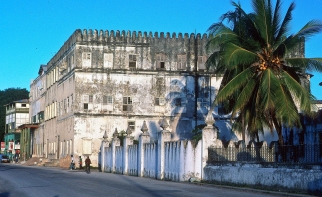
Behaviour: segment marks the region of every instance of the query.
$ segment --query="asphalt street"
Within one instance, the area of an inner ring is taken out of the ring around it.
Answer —
[[[244,189],[240,188],[227,188],[215,185],[201,184],[195,184],[183,182],[178,182],[162,181],[153,179],[116,174],[93,171],[89,174],[79,170],[73,171],[65,169],[50,167],[28,166],[24,166],[16,164],[6,164],[0,163],[0,197],[36,197],[41,196],[62,197],[66,196],[71,197],[75,196],[79,197],[100,196],[143,197],[175,197],[179,196],[190,197],[227,197],[231,196],[246,197],[258,197],[281,196],[300,196],[282,193],[266,191]]]

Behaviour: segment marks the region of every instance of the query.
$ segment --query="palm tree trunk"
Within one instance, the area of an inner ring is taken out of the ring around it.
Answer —
[[[245,122],[244,118],[244,114],[243,113],[241,114],[242,118],[241,116],[242,120],[242,139],[245,143],[245,131],[246,133],[245,128],[244,120]]]
[[[283,146],[284,144],[282,132],[282,128],[280,124],[278,122],[276,118],[274,116],[273,120],[276,131],[278,135],[278,142],[280,146]]]

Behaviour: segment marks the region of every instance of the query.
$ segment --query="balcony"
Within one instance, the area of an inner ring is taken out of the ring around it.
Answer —
[[[7,109],[6,114],[15,113],[29,113],[29,108],[14,108],[9,110],[8,111]]]

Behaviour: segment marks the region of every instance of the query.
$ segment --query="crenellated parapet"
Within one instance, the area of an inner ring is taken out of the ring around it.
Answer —
[[[151,70],[184,70],[189,71],[204,70],[204,64],[206,58],[202,58],[200,63],[200,56],[207,57],[208,55],[205,48],[209,38],[207,34],[181,33],[157,32],[152,32],[108,30],[77,29],[68,39],[51,60],[47,64],[48,70],[54,72],[53,76],[62,76],[75,68],[97,68],[124,69],[129,69],[129,54],[136,54],[136,69]],[[84,53],[89,54],[90,61],[86,63],[84,60]],[[104,53],[112,54],[109,59],[104,59]],[[79,47],[76,52],[75,47]],[[111,64],[107,63],[108,60]]]
[[[78,29],[74,33],[72,37],[76,37],[76,41],[83,44],[94,44],[96,45],[108,43],[125,43],[129,44],[133,43],[140,44],[155,42],[161,42],[165,41],[170,42],[186,42],[190,39],[195,39],[196,36],[200,42],[207,42],[208,38],[208,34],[204,34],[201,38],[201,34],[197,34],[191,33],[190,36],[186,33],[183,37],[182,33],[178,33],[178,37],[176,33],[169,34],[169,32],[163,33],[165,32],[159,32],[161,33],[155,32],[156,33],[149,32],[133,31],[129,31],[121,30],[123,31],[115,30],[117,31],[111,30],[112,31],[104,30],[106,31],[101,30],[97,30],[87,29],[82,30]]]

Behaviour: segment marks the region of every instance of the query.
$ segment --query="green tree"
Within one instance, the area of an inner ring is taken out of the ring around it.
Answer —
[[[291,3],[283,18],[282,14],[281,1],[277,0],[274,7],[271,0],[252,0],[253,13],[246,13],[239,4],[232,2],[235,10],[227,13],[222,16],[221,22],[213,24],[209,29],[211,36],[207,46],[207,50],[212,50],[212,54],[207,62],[215,66],[217,72],[224,74],[220,90],[215,100],[214,104],[223,104],[227,106],[227,110],[232,113],[233,125],[235,129],[242,129],[247,130],[249,134],[256,135],[267,127],[272,132],[276,131],[278,135],[280,145],[283,145],[282,127],[301,127],[299,113],[306,115],[313,116],[311,109],[311,101],[315,97],[309,92],[305,79],[305,71],[322,71],[322,58],[306,58],[302,56],[288,56],[292,51],[300,46],[305,40],[322,31],[322,22],[317,20],[310,21],[295,34],[289,34],[290,29],[289,27],[292,17],[292,12],[295,8],[295,4]],[[225,18],[228,22],[224,23]]]
[[[17,88],[9,88],[4,90],[0,90],[0,141],[2,141],[4,140],[5,128],[5,110],[6,112],[4,105],[5,105],[11,102],[24,99],[28,99],[29,97],[29,91],[28,91],[24,88],[25,89]]]

